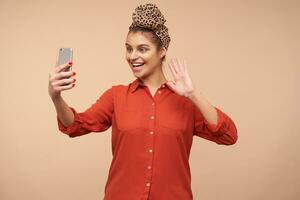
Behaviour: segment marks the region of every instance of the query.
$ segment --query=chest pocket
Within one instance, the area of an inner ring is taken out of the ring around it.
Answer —
[[[134,109],[122,108],[116,111],[116,123],[119,130],[128,131],[140,128],[143,128],[142,121],[142,114],[140,110],[138,109]]]
[[[185,106],[181,104],[177,105],[171,104],[169,105],[165,105],[159,109],[157,115],[158,115],[157,119],[157,123],[161,126],[178,131],[182,131],[186,129],[187,123],[188,118],[186,117],[190,114],[186,113],[189,111],[185,108]]]

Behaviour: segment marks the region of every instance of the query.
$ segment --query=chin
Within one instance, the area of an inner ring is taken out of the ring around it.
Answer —
[[[143,74],[133,73],[133,75],[137,78],[142,78],[143,76]]]
[[[146,75],[142,72],[136,73],[133,72],[133,75],[137,78],[143,79],[145,76]]]

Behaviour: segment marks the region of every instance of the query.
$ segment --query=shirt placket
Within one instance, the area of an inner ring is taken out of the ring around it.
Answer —
[[[159,102],[161,94],[162,94],[162,89],[166,86],[163,84],[157,91],[153,98],[151,95],[151,103],[149,111],[148,117],[150,121],[149,123],[149,127],[146,138],[147,136],[149,139],[147,145],[146,152],[148,155],[148,161],[145,166],[146,167],[145,172],[146,170],[145,193],[145,198],[143,199],[147,200],[149,196],[151,186],[152,182],[153,164],[153,158],[155,151],[154,145],[156,132],[155,133],[156,115],[156,106],[157,102]],[[147,91],[150,95],[150,92],[147,87]]]

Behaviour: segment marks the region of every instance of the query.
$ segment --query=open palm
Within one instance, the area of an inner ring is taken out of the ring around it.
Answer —
[[[173,91],[180,95],[188,97],[194,90],[192,83],[192,81],[188,73],[187,69],[187,65],[186,61],[182,62],[176,58],[175,59],[171,59],[171,62],[168,63],[168,65],[172,74],[173,78],[173,80],[172,81],[168,81],[167,84]]]

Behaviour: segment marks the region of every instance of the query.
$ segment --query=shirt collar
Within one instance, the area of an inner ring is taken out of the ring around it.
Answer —
[[[137,78],[132,82],[130,88],[131,86],[130,90],[132,94],[135,90],[136,90],[139,85],[143,85],[143,83]]]
[[[145,86],[142,81],[138,78],[137,78],[131,83],[131,87],[130,90],[132,94],[138,87],[139,86]],[[164,85],[167,87],[173,92],[174,91],[170,88],[169,87],[166,83],[166,82],[162,84],[161,87]]]

